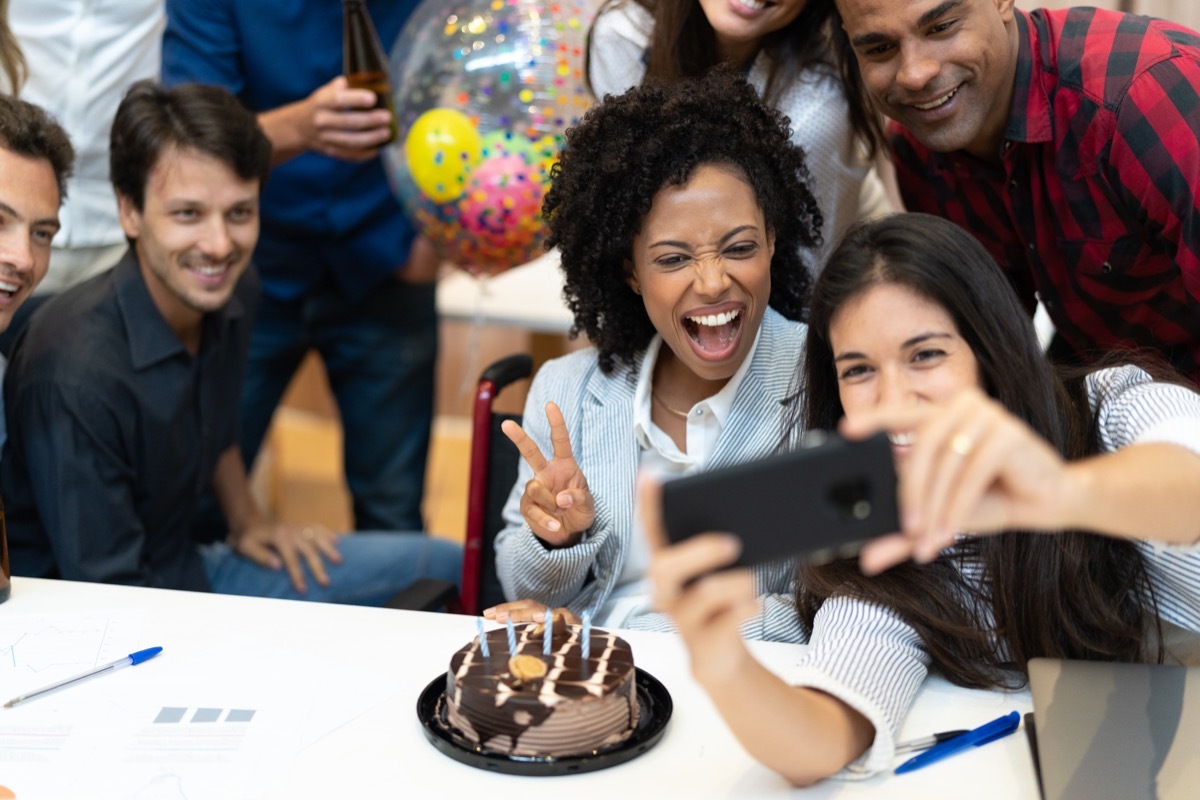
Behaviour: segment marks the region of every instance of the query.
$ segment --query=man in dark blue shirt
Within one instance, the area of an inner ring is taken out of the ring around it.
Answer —
[[[435,305],[436,259],[424,239],[414,250],[414,232],[390,190],[378,150],[390,135],[388,111],[370,110],[376,99],[370,91],[348,89],[342,76],[342,4],[328,0],[169,0],[163,46],[163,79],[166,84],[195,81],[226,87],[256,114],[274,149],[272,178],[262,200],[262,230],[254,261],[262,280],[262,299],[251,341],[247,378],[242,400],[242,444],[247,466],[253,461],[279,399],[307,351],[314,348],[322,357],[342,418],[345,466],[357,529],[418,530],[432,414],[437,331]],[[418,3],[414,0],[367,3],[383,43],[391,44]]]
[[[74,167],[75,155],[67,134],[42,108],[0,92],[0,332],[7,330],[18,310],[47,274],[52,241],[60,228],[59,211],[66,194],[67,181]],[[4,439],[4,413],[0,402],[0,445]],[[0,379],[4,374],[5,360],[0,356]]]
[[[0,463],[0,485],[6,498],[13,569],[23,575],[379,605],[423,573],[454,581],[461,563],[457,545],[416,534],[337,534],[319,527],[278,523],[264,516],[249,492],[237,440],[237,411],[258,279],[248,267],[259,231],[259,194],[269,169],[270,145],[253,116],[222,88],[188,84],[169,91],[143,82],[132,87],[116,113],[111,142],[111,170],[121,224],[132,248],[115,268],[58,295],[35,314],[16,345],[4,389],[12,431]],[[189,534],[199,498],[212,489],[230,525],[226,541],[198,547]]]
[[[60,228],[59,210],[65,195],[65,186],[74,164],[74,152],[66,133],[43,109],[0,92],[0,333],[8,329],[16,312],[47,273],[52,239]],[[0,515],[0,602],[7,600],[11,591],[7,544],[3,531],[3,519]],[[0,443],[5,438],[4,411],[0,402]],[[0,355],[0,378],[6,367],[5,359]]]

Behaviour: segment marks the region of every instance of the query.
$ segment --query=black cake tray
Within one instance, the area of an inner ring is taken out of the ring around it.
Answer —
[[[464,739],[446,720],[443,698],[446,681],[445,673],[438,675],[420,694],[417,704],[417,715],[427,739],[437,750],[455,760],[470,766],[500,773],[527,776],[544,776],[576,774],[604,769],[624,763],[651,749],[663,736],[673,709],[672,699],[664,684],[641,668],[635,668],[636,691],[639,704],[638,726],[624,742],[594,753],[564,757],[536,757],[505,754],[477,746]]]

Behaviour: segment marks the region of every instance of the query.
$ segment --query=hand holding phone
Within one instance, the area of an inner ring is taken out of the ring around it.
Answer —
[[[668,539],[675,542],[704,531],[724,531],[739,535],[744,546],[737,566],[748,566],[787,557],[819,561],[855,554],[866,540],[899,531],[895,468],[890,443],[884,433],[857,442],[830,433],[820,444],[667,482],[662,489],[663,515]]]

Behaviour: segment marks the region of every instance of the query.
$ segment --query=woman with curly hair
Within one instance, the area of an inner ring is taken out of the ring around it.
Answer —
[[[530,387],[522,428],[509,422],[505,429],[524,457],[504,514],[507,525],[495,542],[499,578],[510,602],[484,612],[497,621],[540,619],[547,606],[561,607],[568,618],[591,610],[597,622],[616,627],[668,627],[662,615],[645,615],[643,575],[649,554],[641,536],[635,534],[634,487],[639,468],[670,477],[762,456],[775,448],[805,330],[801,322],[811,282],[799,250],[814,243],[819,219],[802,150],[791,142],[786,117],[760,103],[753,87],[731,71],[719,70],[703,78],[660,87],[641,87],[605,99],[570,130],[542,210],[550,228],[548,245],[560,248],[567,302],[574,316],[573,333],[584,332],[593,346],[543,365]],[[750,635],[766,638],[795,635],[795,608],[785,596],[782,605],[770,602]],[[770,588],[789,593],[790,576]]]
[[[764,670],[740,641],[738,623],[754,600],[748,577],[737,569],[700,577],[736,558],[736,539],[710,533],[655,553],[650,570],[657,606],[671,614],[690,651],[692,670],[750,753],[798,785],[837,773],[860,777],[892,767],[897,733],[917,692],[932,670],[961,687],[1019,687],[1032,657],[1137,662],[1197,659],[1200,646],[1200,396],[1168,373],[1157,379],[1124,354],[1112,354],[1111,366],[1089,372],[1058,371],[1046,361],[1024,307],[987,252],[971,235],[944,218],[905,213],[850,230],[815,284],[803,365],[804,401],[789,424],[862,436],[885,429],[893,443],[903,532],[871,542],[859,557],[802,567],[797,580],[799,617],[809,644],[786,682]],[[658,529],[652,491],[645,499],[648,533]]]
[[[743,0],[605,0],[589,33],[587,55],[589,82],[597,97],[619,92],[645,81],[670,82],[700,75],[720,63],[742,71],[767,103],[791,118],[793,141],[805,149],[812,174],[811,186],[822,214],[819,243],[809,251],[809,268],[819,270],[839,237],[856,219],[877,216],[893,209],[876,172],[870,168],[879,124],[871,108],[849,103],[829,42],[835,0],[774,0],[768,3],[748,3]]]

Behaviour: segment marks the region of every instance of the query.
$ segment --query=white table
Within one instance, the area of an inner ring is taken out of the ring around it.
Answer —
[[[559,269],[558,251],[552,251],[532,261],[488,278],[478,279],[461,270],[454,270],[440,279],[437,294],[437,308],[441,316],[462,321],[519,327],[541,334],[562,334],[567,332],[572,322],[572,317],[562,298],[563,279]]]
[[[700,688],[691,680],[681,640],[672,635],[626,632],[638,664],[669,688],[675,711],[662,742],[642,756],[614,768],[580,775],[540,778],[501,775],[465,766],[439,753],[425,739],[414,708],[422,688],[446,670],[450,655],[475,634],[475,618],[20,578],[13,579],[12,600],[0,607],[0,616],[85,610],[140,610],[145,645],[163,645],[164,653],[148,663],[100,678],[22,707],[44,702],[46,711],[72,707],[68,700],[166,677],[233,637],[251,637],[290,652],[325,658],[334,654],[395,678],[373,707],[297,755],[286,770],[271,780],[268,798],[502,798],[574,800],[650,797],[711,798],[851,798],[865,796],[892,798],[1037,798],[1036,780],[1024,732],[904,776],[881,775],[863,782],[829,781],[798,791],[751,759],[733,738]],[[968,691],[932,679],[920,695],[906,725],[905,737],[980,724],[1011,710],[1030,711],[1029,695]],[[803,648],[754,642],[753,651],[773,670],[786,677]],[[336,697],[339,688],[308,679],[303,658],[272,665],[282,674],[324,698]],[[40,798],[35,787],[11,787],[20,800]],[[116,769],[148,770],[146,765],[127,765]],[[5,785],[4,763],[0,762],[0,785]]]

